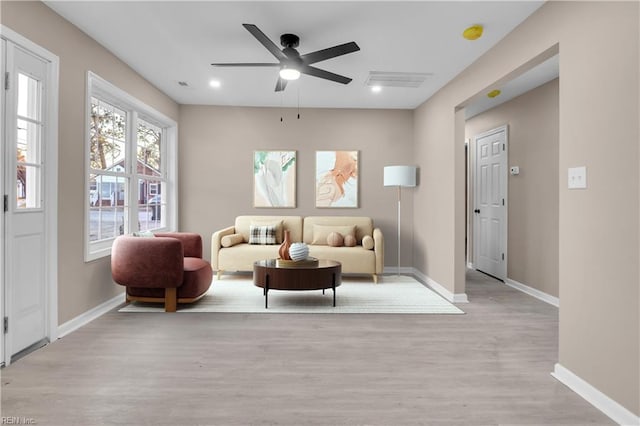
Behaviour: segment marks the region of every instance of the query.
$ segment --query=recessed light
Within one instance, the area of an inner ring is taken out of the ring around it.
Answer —
[[[221,86],[221,82],[217,80],[210,80],[209,85],[214,88],[219,88]]]
[[[372,92],[377,93],[381,92],[382,88],[381,86],[375,85],[377,86],[372,86],[371,89]]]

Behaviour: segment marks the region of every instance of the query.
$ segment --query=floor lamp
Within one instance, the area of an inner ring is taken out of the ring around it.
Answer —
[[[416,166],[384,166],[384,186],[397,186],[398,190],[397,219],[397,246],[398,268],[397,272],[400,276],[401,244],[401,187],[416,187]]]

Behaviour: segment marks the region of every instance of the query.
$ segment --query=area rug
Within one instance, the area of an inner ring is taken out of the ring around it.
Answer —
[[[177,313],[196,313],[207,312],[230,313],[304,313],[323,314],[327,313],[340,314],[464,314],[464,312],[412,277],[402,276],[382,276],[378,284],[363,279],[343,277],[342,285],[336,288],[336,307],[332,306],[332,289],[326,290],[324,296],[322,290],[310,291],[292,291],[270,290],[268,310],[264,306],[263,288],[254,286],[252,278],[246,275],[228,275],[219,280],[214,278],[212,286],[204,297],[196,303],[179,305]],[[123,307],[118,312],[163,312],[163,305],[134,302]]]

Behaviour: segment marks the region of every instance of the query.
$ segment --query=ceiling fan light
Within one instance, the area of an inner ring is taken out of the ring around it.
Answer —
[[[296,80],[300,77],[300,73],[301,72],[296,69],[292,68],[282,68],[279,73],[279,74],[282,79],[289,80]]]

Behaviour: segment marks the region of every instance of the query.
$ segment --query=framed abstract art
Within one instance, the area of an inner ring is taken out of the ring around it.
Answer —
[[[315,188],[316,208],[358,208],[358,171],[359,167],[358,158],[358,151],[316,151],[316,173]]]
[[[253,160],[254,191],[253,204],[254,207],[281,208],[296,208],[296,151],[254,151]]]

